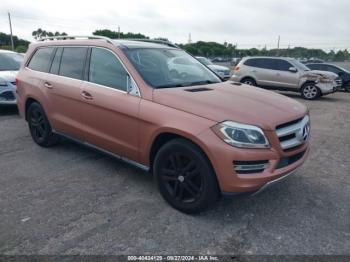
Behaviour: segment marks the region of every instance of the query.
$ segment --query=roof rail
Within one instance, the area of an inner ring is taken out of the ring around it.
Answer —
[[[38,41],[55,40],[63,40],[80,39],[100,39],[105,40],[109,43],[113,44],[113,43],[112,39],[107,37],[95,35],[89,36],[73,36],[67,35],[63,36],[64,35],[60,36],[56,36],[46,37],[38,39]]]
[[[144,39],[140,38],[142,39],[134,39],[130,38],[132,39],[119,39],[121,40],[136,41],[145,42],[161,44],[166,45],[170,47],[179,48],[177,45],[169,41],[161,40]]]

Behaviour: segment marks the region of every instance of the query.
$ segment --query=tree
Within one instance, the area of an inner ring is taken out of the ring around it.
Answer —
[[[129,32],[127,33],[112,31],[108,29],[104,29],[100,30],[95,30],[92,35],[96,35],[108,37],[112,39],[116,39],[120,38],[125,39],[149,39],[149,37],[144,35],[140,33],[133,33]]]
[[[67,33],[63,32],[61,33],[57,31],[54,33],[49,31],[43,30],[40,28],[38,28],[38,29],[32,32],[32,35],[36,40],[39,39],[46,37],[61,36],[67,36]]]

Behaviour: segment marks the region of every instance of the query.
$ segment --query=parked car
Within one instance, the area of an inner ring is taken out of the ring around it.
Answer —
[[[16,83],[15,78],[18,71],[23,58],[20,54],[10,51],[4,50],[0,50],[0,106],[7,105],[16,105],[16,98],[15,94],[16,88]]]
[[[231,75],[230,73],[230,69],[227,67],[214,64],[208,59],[204,57],[196,57],[196,59],[206,66],[210,68],[212,70],[224,80],[228,80],[229,79]]]
[[[306,159],[309,151],[310,121],[307,108],[303,104],[284,96],[261,89],[223,81],[210,70],[184,51],[169,43],[164,44],[126,40],[116,40],[95,36],[87,39],[46,40],[31,44],[17,78],[18,103],[20,115],[28,122],[29,130],[34,142],[43,147],[54,146],[62,136],[119,158],[153,173],[161,194],[168,203],[182,212],[197,213],[211,206],[222,193],[255,193],[292,174]],[[180,57],[184,58],[200,71],[194,75],[178,75],[170,73],[169,60]]]
[[[331,72],[336,74],[340,77],[341,81],[341,87],[342,89],[347,91],[350,92],[350,72],[347,70],[339,66],[331,64],[325,63],[311,63],[305,65],[312,70],[324,71]]]
[[[336,82],[337,75],[327,72],[320,72],[312,71],[306,66],[295,59],[291,58],[275,57],[246,57],[235,67],[233,75],[231,79],[235,81],[244,83],[250,85],[257,86],[269,89],[293,91],[296,92],[300,92],[303,98],[311,100],[327,94],[335,92],[339,83]]]

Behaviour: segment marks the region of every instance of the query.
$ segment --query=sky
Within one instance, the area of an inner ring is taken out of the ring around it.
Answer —
[[[39,27],[48,31],[63,31],[71,35],[90,35],[97,29],[108,29],[117,31],[119,25],[122,32],[139,32],[151,37],[164,37],[175,43],[188,43],[190,34],[193,43],[200,40],[207,41],[226,42],[237,44],[238,48],[264,47],[271,48],[277,47],[278,36],[282,37],[279,44],[282,48],[298,46],[303,46],[309,48],[320,48],[328,50],[350,49],[350,0],[174,0],[170,1],[164,0],[119,0],[109,1],[105,0],[87,1],[61,0],[57,1],[33,0],[0,0],[0,32],[10,33],[7,12],[11,12],[13,34],[30,41],[34,41],[30,34]]]

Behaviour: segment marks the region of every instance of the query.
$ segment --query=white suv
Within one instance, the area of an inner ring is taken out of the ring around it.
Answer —
[[[23,59],[23,55],[13,52],[5,50],[0,50],[0,105],[16,105],[16,99],[15,95],[16,87],[16,82],[15,78],[18,72],[21,63]]]
[[[336,81],[338,77],[337,75],[330,72],[312,71],[304,65],[295,59],[291,58],[273,57],[245,57],[235,68],[231,80],[251,85],[258,86],[269,89],[284,90],[289,91],[300,92],[303,98],[311,100],[326,94],[336,92],[339,84]]]

